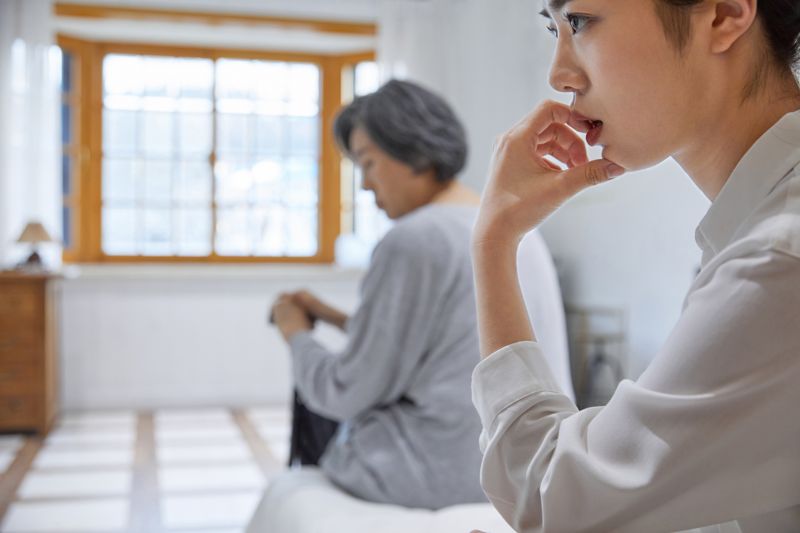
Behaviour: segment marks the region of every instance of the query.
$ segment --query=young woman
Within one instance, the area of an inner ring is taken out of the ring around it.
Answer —
[[[495,506],[518,531],[658,532],[708,527],[708,531],[800,532],[800,322],[800,90],[792,69],[798,58],[800,3],[790,0],[551,0],[543,12],[558,40],[550,84],[574,97],[571,106],[545,102],[498,141],[473,240],[482,360],[473,374],[473,398],[482,420],[482,485]],[[577,192],[630,171],[648,167],[672,156],[713,203],[695,235],[703,254],[701,271],[690,288],[680,320],[664,346],[638,381],[624,381],[606,407],[578,411],[553,382],[523,305],[514,268],[518,240]],[[581,132],[587,144],[603,146],[602,159],[589,162]]]

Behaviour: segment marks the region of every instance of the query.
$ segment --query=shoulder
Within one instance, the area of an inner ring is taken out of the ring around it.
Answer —
[[[759,243],[763,249],[773,251],[800,258],[800,167],[794,169],[789,177],[781,182],[760,207],[744,229],[744,238]]]
[[[417,257],[422,256],[431,257],[444,254],[463,241],[467,243],[471,227],[471,219],[469,213],[465,216],[456,214],[453,210],[446,207],[428,205],[420,208],[399,219],[394,226],[384,237],[375,249],[382,254],[402,252]]]

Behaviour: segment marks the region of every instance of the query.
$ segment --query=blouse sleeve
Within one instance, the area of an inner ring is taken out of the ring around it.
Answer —
[[[524,342],[505,347],[479,364],[473,375],[473,399],[483,421],[481,484],[498,510],[517,531],[583,532],[588,531],[677,531],[785,509],[800,504],[800,418],[795,410],[800,403],[800,259],[787,254],[771,251],[729,260],[689,294],[681,318],[660,353],[637,382],[623,381],[606,407],[580,410],[555,386],[538,343]]]

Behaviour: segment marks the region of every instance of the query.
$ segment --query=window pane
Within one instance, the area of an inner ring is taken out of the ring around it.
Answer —
[[[285,205],[292,207],[311,207],[316,205],[318,201],[318,185],[317,166],[315,160],[306,158],[305,159],[296,158],[289,160],[286,168],[287,172],[283,199]]]
[[[172,168],[172,163],[169,161],[150,160],[145,162],[144,168],[145,198],[148,206],[169,207],[172,199],[172,180],[171,176]]]
[[[219,209],[217,213],[217,224],[216,245],[217,253],[221,255],[232,256],[244,256],[250,253],[251,246],[250,241],[249,214],[247,208]]]
[[[110,255],[133,255],[137,253],[136,246],[136,210],[132,208],[107,208],[103,209],[102,234],[103,248],[104,252]]]
[[[62,193],[64,197],[68,197],[71,193],[72,175],[72,162],[71,158],[67,155],[62,155]]]
[[[202,101],[206,101],[210,102],[213,97],[213,61],[202,59],[184,59],[178,61],[175,67],[180,84],[180,96],[182,100]]]
[[[256,75],[256,62],[248,60],[221,59],[217,61],[217,94],[219,99],[250,99]],[[264,80],[259,78],[259,84]]]
[[[289,136],[290,140],[289,144],[290,150],[293,155],[316,155],[319,150],[319,120],[315,117],[289,118]]]
[[[179,150],[182,155],[203,156],[207,158],[211,151],[212,115],[205,113],[181,113],[178,115],[179,127]]]
[[[136,56],[111,54],[104,59],[103,72],[104,91],[106,95],[141,95],[143,87],[142,84],[144,80],[143,63],[143,58]]]
[[[216,166],[216,177],[217,199],[220,204],[245,203],[249,200],[251,191],[252,181],[251,168],[247,160],[241,158],[237,159],[229,158],[231,159],[220,159]]]
[[[169,209],[145,209],[144,214],[143,253],[146,255],[172,255],[171,236],[171,213]]]
[[[252,169],[252,176],[253,184],[251,200],[257,204],[264,205],[276,204],[280,201],[283,184],[282,181],[284,171],[284,167],[279,159],[265,158],[260,158],[254,165]]]
[[[275,155],[280,154],[283,150],[283,141],[284,119],[278,116],[262,116],[256,117],[256,137],[255,148],[258,153],[264,155]],[[314,120],[315,127],[318,121]]]
[[[283,62],[262,61],[256,62],[257,92],[255,96],[258,100],[265,101],[282,101],[286,99],[288,88],[289,65]]]
[[[289,96],[291,100],[302,102],[316,103],[319,99],[319,86],[320,80],[318,68],[314,65],[310,64],[295,64],[290,67],[289,84]]]
[[[62,216],[63,246],[65,250],[71,249],[73,244],[72,233],[72,225],[71,221],[72,211],[67,205],[62,208]]]
[[[137,123],[137,117],[135,112],[127,111],[119,111],[105,110],[103,118],[103,150],[105,154],[122,155],[134,155],[136,151]]]
[[[177,63],[173,58],[151,57],[146,57],[144,61],[143,84],[143,95],[153,97],[166,97],[178,95],[180,83],[180,74],[176,70]]]
[[[174,114],[171,113],[157,112],[144,112],[142,115],[142,136],[140,139],[141,146],[146,157],[159,156],[169,156],[174,152],[173,137]]]
[[[210,208],[205,209],[179,209],[174,212],[175,220],[175,242],[177,243],[175,253],[184,256],[205,256],[211,254],[211,228],[212,214]]]
[[[238,114],[219,114],[217,120],[218,127],[217,132],[217,145],[219,154],[224,155],[232,153],[241,154],[247,153],[250,147],[248,129],[253,116]]]
[[[71,54],[62,50],[61,57],[61,89],[63,93],[69,93],[72,89],[72,71],[73,59]]]
[[[256,232],[256,237],[254,243],[254,254],[266,256],[284,256],[288,235],[286,231],[287,211],[283,208],[278,206],[274,206],[269,208],[259,208],[254,211],[254,224]]]
[[[181,205],[199,207],[206,206],[210,206],[211,200],[211,171],[207,160],[188,160],[179,162],[179,172],[174,197],[175,201]]]
[[[288,219],[288,242],[289,244],[286,255],[293,256],[313,256],[317,251],[317,209],[308,209],[306,210],[294,210],[290,211]]]
[[[136,182],[136,160],[132,159],[114,159],[106,157],[103,162],[103,181],[102,188],[104,202],[112,202],[118,205],[122,204],[130,206],[134,204],[137,197]]]
[[[69,104],[65,103],[62,103],[61,115],[62,125],[61,123],[62,131],[62,143],[66,145],[70,144],[72,141],[72,110]]]

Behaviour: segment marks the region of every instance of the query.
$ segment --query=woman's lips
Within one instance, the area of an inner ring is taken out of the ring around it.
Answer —
[[[586,141],[590,146],[594,146],[598,143],[600,136],[602,132],[603,124],[601,121],[596,121],[590,128],[590,129],[586,134]]]
[[[602,132],[603,125],[603,121],[590,118],[572,109],[571,124],[576,130],[586,133],[586,142],[591,146],[595,146],[597,143]]]

